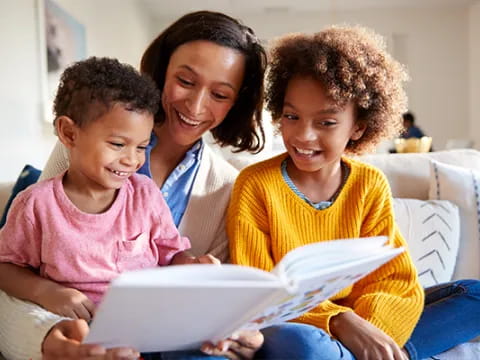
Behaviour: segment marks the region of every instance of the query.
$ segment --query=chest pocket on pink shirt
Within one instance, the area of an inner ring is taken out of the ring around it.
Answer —
[[[149,234],[144,232],[130,240],[119,241],[118,246],[118,251],[117,266],[119,271],[122,272],[129,270],[135,270],[157,266],[158,262],[158,257],[157,250],[151,240]]]

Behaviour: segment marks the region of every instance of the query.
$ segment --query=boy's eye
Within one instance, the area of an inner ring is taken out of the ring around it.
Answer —
[[[113,142],[109,142],[109,144],[113,146],[118,148],[122,148],[124,145],[125,144]]]
[[[138,146],[137,149],[144,152],[145,150],[146,152],[147,147],[145,146]]]

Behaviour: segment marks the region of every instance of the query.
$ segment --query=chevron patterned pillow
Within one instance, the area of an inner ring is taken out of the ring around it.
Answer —
[[[472,278],[476,279],[480,279],[480,190],[480,172],[470,169],[447,164],[431,160],[430,186],[429,197],[431,199],[449,200],[454,203],[459,207],[460,221],[460,246],[457,264],[453,278],[458,279]]]
[[[426,287],[451,280],[454,271],[459,245],[460,232],[459,221],[459,211],[457,206],[449,201],[406,199],[395,198],[393,203],[397,225],[408,243],[409,251],[417,268],[421,284]]]

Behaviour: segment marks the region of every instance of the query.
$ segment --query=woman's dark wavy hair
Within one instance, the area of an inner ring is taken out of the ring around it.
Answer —
[[[184,15],[165,30],[152,42],[142,56],[140,70],[153,78],[161,92],[163,91],[166,73],[170,58],[174,51],[180,46],[188,42],[204,40],[212,42],[219,45],[237,50],[245,56],[245,73],[242,85],[235,103],[223,121],[215,128],[211,130],[214,138],[221,146],[230,145],[236,148],[237,152],[247,150],[251,152],[258,152],[263,149],[265,137],[262,125],[263,90],[264,76],[267,62],[265,50],[251,29],[238,21],[222,13],[207,11],[199,11]],[[156,116],[156,122],[163,122],[165,114],[161,106]]]
[[[82,127],[94,120],[106,112],[116,103],[124,103],[129,110],[140,112],[144,111],[154,114],[158,111],[160,96],[155,84],[149,76],[141,74],[130,65],[121,63],[117,59],[92,57],[85,60],[78,61],[67,68],[61,76],[53,107],[55,119],[61,116],[69,116],[77,126]]]

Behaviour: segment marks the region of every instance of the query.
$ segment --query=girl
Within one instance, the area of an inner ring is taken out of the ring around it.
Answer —
[[[383,139],[393,137],[401,128],[401,116],[406,108],[406,96],[402,86],[407,76],[401,65],[391,58],[379,36],[363,28],[337,28],[333,27],[313,35],[295,34],[285,36],[278,40],[271,51],[271,67],[268,77],[267,106],[280,130],[287,152],[274,158],[254,165],[242,171],[235,184],[227,218],[227,230],[230,240],[231,258],[234,263],[270,270],[290,250],[308,243],[336,239],[387,235],[393,247],[407,246],[395,223],[390,190],[385,176],[377,169],[348,157],[349,154],[360,154]],[[296,320],[299,324],[285,324],[264,330],[265,343],[258,356],[277,353],[278,358],[325,359],[416,359],[433,355],[470,338],[450,340],[450,326],[458,321],[448,321],[452,312],[457,312],[470,296],[459,294],[457,305],[446,307],[436,304],[425,311],[418,325],[424,302],[424,293],[408,251],[404,253]],[[438,329],[434,319],[445,319],[443,336],[434,341],[424,341],[427,326],[432,334]],[[478,325],[466,318],[471,330],[467,336],[473,338],[478,332]],[[475,311],[475,301],[470,300],[469,310]],[[438,291],[431,299],[436,302],[441,298]],[[461,289],[465,284],[456,284],[452,288]]]
[[[152,77],[161,93],[161,107],[155,118],[156,123],[145,153],[146,160],[144,165],[139,171],[154,180],[172,212],[174,221],[181,233],[190,239],[194,256],[199,256],[210,253],[222,261],[228,259],[228,244],[225,232],[224,218],[231,190],[237,171],[208,147],[202,140],[202,135],[211,130],[214,137],[220,145],[233,145],[237,150],[260,151],[263,146],[264,138],[261,126],[261,111],[263,103],[263,81],[266,64],[265,51],[252,30],[229,16],[217,12],[201,11],[185,15],[167,28],[156,38],[144,53],[141,64],[141,71]],[[89,329],[80,321],[68,320],[46,313],[37,307],[0,294],[0,349],[13,356],[39,358],[41,353],[53,359],[79,358],[86,355],[85,348],[79,343]],[[229,341],[224,352],[212,347],[204,349],[212,353],[233,358],[250,358],[262,342],[261,334],[256,333],[252,336],[240,337],[236,340]],[[42,175],[42,179],[52,177],[65,170],[68,164],[63,146],[59,144],[55,148]],[[45,339],[41,342],[24,342],[24,337]],[[33,323],[40,324],[34,328]]]

